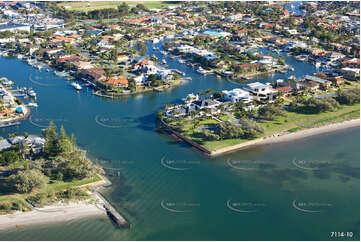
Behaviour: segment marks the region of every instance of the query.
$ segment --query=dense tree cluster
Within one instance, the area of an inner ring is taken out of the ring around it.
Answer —
[[[41,188],[45,186],[48,182],[49,178],[44,175],[41,171],[33,169],[30,170],[20,171],[16,174],[10,176],[10,182],[14,187],[17,192],[23,193],[27,193],[31,192],[34,188]]]
[[[329,112],[335,111],[340,108],[340,104],[333,98],[322,98],[324,99],[309,98],[300,105],[295,108],[294,111],[301,113],[310,114],[314,114],[331,111]]]
[[[341,104],[350,105],[361,102],[360,101],[360,89],[352,89],[354,90],[347,91],[339,90],[337,93],[337,95],[336,100]]]
[[[212,132],[212,131],[205,129],[203,131],[203,135],[209,140],[221,140],[238,138],[245,139],[251,139],[255,138],[260,135],[264,132],[263,128],[258,125],[255,121],[248,119],[241,119],[238,124],[234,124],[228,121],[217,124],[217,126],[216,130]]]
[[[60,132],[58,135],[56,126],[51,122],[48,128],[42,131],[45,141],[44,152],[37,158],[26,163],[25,169],[10,176],[9,183],[13,187],[15,191],[22,193],[29,193],[34,189],[44,187],[50,180],[67,181],[71,181],[74,179],[81,179],[93,177],[96,173],[103,173],[103,170],[99,167],[93,164],[86,156],[85,151],[80,150],[76,147],[74,136],[70,137],[66,134],[64,127],[60,126]],[[20,160],[23,159],[22,154],[22,148],[18,146],[2,153],[0,157],[0,165],[8,165]]]
[[[285,114],[281,107],[273,104],[268,104],[259,108],[258,112],[261,117],[266,120],[274,120],[278,117],[281,116],[285,116]]]

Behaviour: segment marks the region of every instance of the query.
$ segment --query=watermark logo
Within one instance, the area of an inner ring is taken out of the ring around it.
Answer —
[[[254,166],[257,165],[264,163],[259,161],[246,160],[234,161],[236,160],[227,159],[227,165],[234,169],[248,171],[252,170],[256,170],[257,168]]]
[[[35,76],[35,78],[31,75],[30,74],[29,79],[30,82],[39,86],[56,86],[55,84],[43,83],[39,82],[39,79],[43,79],[41,77],[37,76]],[[54,78],[48,77],[45,78],[48,80],[52,79]]]
[[[99,125],[103,127],[110,128],[117,128],[128,127],[135,122],[135,120],[131,118],[110,117],[102,117],[98,115],[96,115],[95,118],[95,122]]]
[[[228,200],[226,203],[227,208],[238,213],[255,213],[260,211],[262,211],[260,210],[267,206],[266,205],[265,203],[255,202],[244,202],[234,201]]]
[[[169,202],[162,200],[160,204],[162,208],[170,212],[177,213],[188,213],[194,211],[195,208],[200,207],[200,205],[199,203],[181,202]]]
[[[68,120],[63,118],[35,118],[31,115],[28,120],[29,120],[29,123],[37,127],[42,128],[46,128],[50,125],[49,124],[51,121],[55,123],[61,123],[68,122]]]
[[[297,167],[298,168],[305,170],[311,171],[315,171],[319,170],[324,167],[328,166],[331,163],[327,161],[313,160],[297,160],[296,158],[292,160],[293,165]]]
[[[195,165],[199,165],[200,163],[200,161],[196,161],[178,160],[171,160],[166,158],[166,155],[162,157],[160,162],[162,166],[172,170],[183,171],[192,169]]]
[[[329,203],[319,202],[304,202],[306,201],[300,202],[295,200],[292,202],[292,206],[297,210],[306,213],[320,213],[333,206],[333,205]]]

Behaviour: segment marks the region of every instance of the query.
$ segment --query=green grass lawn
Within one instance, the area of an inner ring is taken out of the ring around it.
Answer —
[[[355,119],[360,117],[360,104],[356,104],[350,106],[342,105],[342,108],[334,112],[329,112],[317,114],[302,114],[291,112],[286,112],[286,117],[280,117],[273,121],[266,121],[258,122],[258,124],[264,128],[265,132],[264,137],[267,137],[277,133],[287,132],[285,131],[294,132],[303,129],[322,126],[328,124],[340,122],[347,120]],[[187,121],[183,120],[177,123],[182,126],[182,134],[194,141],[200,144],[210,151],[214,151],[226,147],[236,145],[250,140],[243,139],[230,139],[218,141],[205,141],[198,129],[199,126],[219,123],[213,119],[207,119],[200,122],[197,128],[194,128],[193,122],[188,120]],[[224,115],[219,119],[224,120],[229,118]]]
[[[24,209],[24,211],[26,211],[30,210],[30,208],[25,201],[26,198],[30,196],[34,195],[38,193],[43,193],[49,190],[53,190],[55,193],[61,191],[71,188],[79,187],[80,186],[93,183],[101,180],[101,176],[96,175],[93,177],[80,180],[75,180],[67,182],[51,180],[46,186],[40,189],[34,190],[33,192],[25,194],[15,193],[13,193],[9,190],[6,192],[1,193],[0,198],[0,215],[3,214],[9,213],[9,211],[1,207],[1,203],[6,202],[21,204]],[[2,178],[0,181],[1,183],[5,183],[6,182],[6,178]]]
[[[124,2],[118,1],[99,1],[93,2],[79,1],[77,2],[62,2],[57,5],[60,6],[67,6],[71,7],[66,9],[70,10],[86,12],[99,9],[110,8],[116,8]],[[132,1],[130,2],[125,2],[127,3],[129,7],[133,7],[137,5],[138,4],[142,4],[148,8],[150,9],[157,8],[162,8],[174,5],[176,5],[176,3],[165,2],[159,1]]]

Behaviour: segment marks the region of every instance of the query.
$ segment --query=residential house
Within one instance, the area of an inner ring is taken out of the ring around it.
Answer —
[[[92,68],[90,69],[85,69],[81,70],[80,75],[92,81],[102,81],[106,79],[105,74],[105,73],[104,69],[100,68]]]
[[[273,101],[275,94],[276,96],[277,91],[273,89],[271,85],[265,84],[259,82],[255,82],[253,83],[247,84],[247,85],[244,89],[252,94],[254,99],[258,101]]]
[[[316,86],[318,85],[317,89],[326,89],[330,87],[332,83],[331,81],[314,76],[306,75],[304,81],[307,83],[311,83],[314,88]],[[317,84],[315,85],[312,84]]]
[[[224,96],[223,98],[227,101],[230,101],[234,103],[238,102],[249,103],[252,101],[252,97],[248,91],[238,88],[235,89],[227,91],[229,90],[225,90],[221,92],[225,95]]]

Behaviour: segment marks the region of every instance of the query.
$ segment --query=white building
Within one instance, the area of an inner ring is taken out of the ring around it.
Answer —
[[[235,89],[227,91],[229,90],[225,90],[221,92],[224,94],[224,99],[228,101],[230,101],[234,103],[238,102],[249,103],[252,101],[252,97],[248,91],[238,88]]]
[[[253,96],[253,98],[259,101],[264,101],[268,100],[271,101],[274,99],[274,95],[278,92],[277,91],[273,89],[271,85],[264,84],[259,82],[257,82],[248,84],[247,85],[244,89],[250,92]]]

